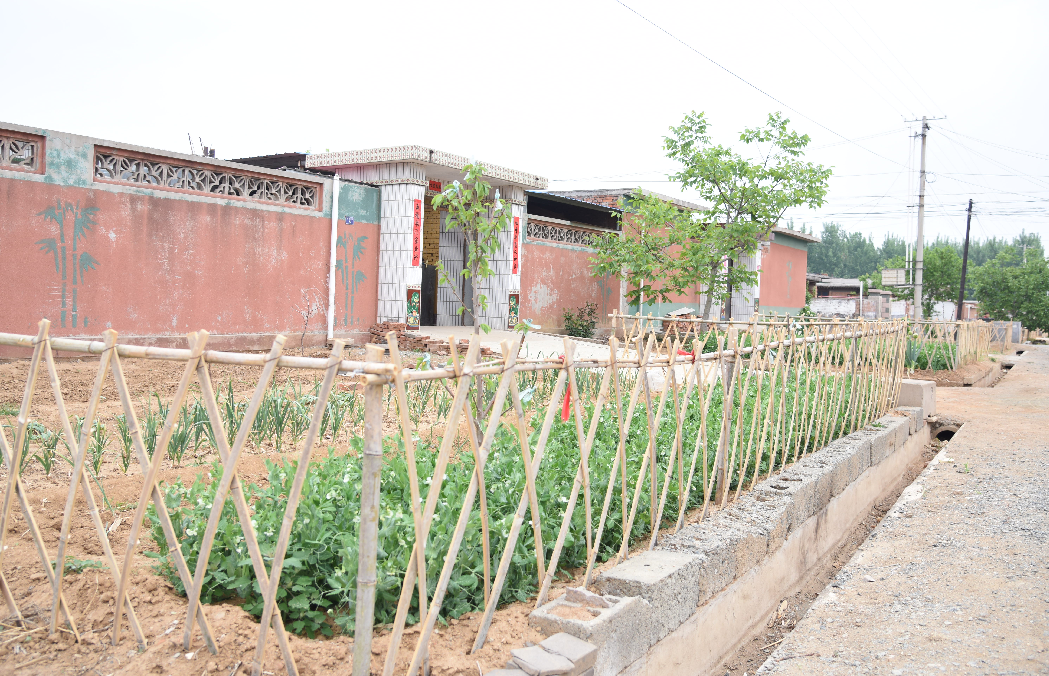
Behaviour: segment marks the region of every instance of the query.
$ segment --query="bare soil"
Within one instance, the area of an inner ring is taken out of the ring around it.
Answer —
[[[908,371],[905,377],[914,379],[935,381],[938,387],[962,387],[972,383],[986,375],[993,367],[990,362],[979,362],[966,365],[954,370],[949,369],[943,370],[920,370]]]
[[[194,631],[194,645],[186,652],[181,644],[186,600],[153,571],[153,560],[143,554],[157,549],[149,537],[141,537],[132,566],[133,576],[129,594],[149,644],[141,653],[125,619],[118,646],[111,646],[115,588],[109,569],[90,568],[65,576],[63,590],[82,638],[78,645],[66,629],[48,637],[52,593],[17,501],[6,536],[2,570],[28,625],[19,628],[10,616],[0,620],[0,673],[41,674],[166,674],[190,676],[249,673],[257,639],[258,621],[233,603],[205,607],[220,650],[216,656],[205,649],[198,629]],[[515,603],[497,610],[484,649],[469,655],[480,621],[480,613],[471,613],[438,628],[430,643],[430,670],[437,676],[486,672],[506,664],[510,650],[544,638],[526,623],[533,604]],[[101,513],[118,563],[123,560],[130,523],[142,489],[142,474],[135,460],[126,475],[120,468],[114,438],[99,475],[113,509]],[[33,460],[21,476],[51,561],[56,553],[71,473],[68,463],[58,461],[50,476]],[[301,674],[347,673],[353,640],[345,636],[318,640],[288,635]],[[173,396],[185,366],[181,363],[129,359],[121,361],[134,401],[142,403],[155,392],[166,402]],[[96,377],[98,358],[60,360],[56,365],[68,415],[83,415]],[[66,558],[99,561],[104,551],[81,494],[77,494]],[[13,425],[28,373],[28,360],[0,362],[0,425]],[[217,390],[231,381],[238,401],[246,400],[257,382],[260,368],[211,365],[211,377]],[[293,447],[281,455],[266,445],[248,448],[237,466],[243,482],[263,483],[267,477],[265,461],[299,454]],[[160,474],[161,482],[192,481],[216,455],[214,448],[202,447],[200,454],[185,458],[179,468],[166,459]],[[59,417],[46,375],[40,375],[29,417],[54,430],[60,429]],[[112,419],[123,410],[111,378],[103,386],[99,415],[116,435]],[[289,369],[276,377],[280,386],[290,383],[308,391],[323,374]],[[418,638],[418,627],[408,627],[402,640],[396,667],[398,674],[406,671]],[[372,672],[380,673],[390,639],[389,629],[378,629],[373,636]],[[271,631],[263,668],[270,674],[287,673],[277,644]],[[345,451],[347,438],[322,440]],[[356,379],[340,378],[339,388],[356,388]],[[566,582],[556,582],[550,598],[562,595]],[[349,359],[363,359],[362,348],[351,348]],[[386,416],[387,432],[397,427],[393,416]],[[309,356],[327,356],[327,350],[307,350]],[[7,471],[2,470],[0,480],[6,485]],[[200,391],[194,384],[189,400]],[[433,429],[438,440],[443,429]],[[97,490],[94,499],[103,507]]]

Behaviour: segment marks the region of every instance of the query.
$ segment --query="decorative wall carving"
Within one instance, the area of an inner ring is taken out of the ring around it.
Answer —
[[[528,221],[526,232],[528,239],[552,242],[591,248],[596,247],[598,238],[603,237],[602,233],[558,225]]]
[[[217,196],[229,196],[314,209],[319,207],[318,186],[272,178],[236,173],[219,169],[196,167],[159,159],[146,159],[118,154],[112,151],[95,151],[94,178],[166,189],[186,190]]]
[[[39,166],[41,145],[38,141],[12,137],[0,134],[0,167],[21,169],[35,172]]]

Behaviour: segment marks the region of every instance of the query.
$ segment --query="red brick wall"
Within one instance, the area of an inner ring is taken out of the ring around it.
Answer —
[[[304,323],[297,309],[303,305],[303,289],[315,292],[323,308],[309,322],[308,342],[323,342],[326,322],[331,219],[316,212],[290,212],[173,197],[162,197],[5,178],[0,178],[0,289],[7,300],[0,305],[0,331],[33,334],[41,317],[51,320],[51,335],[97,336],[109,327],[126,336],[148,336],[156,343],[179,342],[186,332],[204,328],[213,332],[212,345],[244,348],[266,346],[277,332],[289,334],[289,345],[296,345]],[[353,294],[336,292],[337,330],[365,329],[375,321],[378,272],[378,225],[358,223],[352,226],[340,225],[340,233],[364,238],[351,272],[360,272]],[[64,216],[65,254],[63,258],[60,225],[42,215],[51,206]],[[77,239],[75,260],[73,251],[74,223],[76,211],[91,218]],[[344,306],[352,300],[352,315]]]
[[[589,301],[597,305],[600,327],[611,327],[608,315],[620,305],[620,287],[618,277],[594,277],[588,257],[593,253],[586,249],[531,241],[524,243],[522,253],[522,279],[521,316],[541,325],[544,331],[555,331],[563,329],[564,323],[562,314],[564,309],[575,311]]]

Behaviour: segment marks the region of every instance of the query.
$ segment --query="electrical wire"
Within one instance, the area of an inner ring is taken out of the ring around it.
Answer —
[[[620,5],[672,39],[717,67],[785,108],[797,114],[828,132],[879,158],[900,166],[906,166],[899,162],[893,160],[865,147],[808,116],[765,91],[729,69],[681,39],[628,5],[621,0],[614,0]]]
[[[947,130],[952,133],[962,137],[1001,149],[1039,159],[1044,160],[1049,160],[1049,155],[1045,155],[1017,149],[1004,145],[986,141],[951,130]]]
[[[914,77],[909,68],[903,64],[891,49],[885,43],[880,36],[866,20],[864,16],[849,2],[849,6],[886,50],[899,65],[903,71],[907,74],[926,98],[934,110],[943,110],[924,89],[919,81]]]

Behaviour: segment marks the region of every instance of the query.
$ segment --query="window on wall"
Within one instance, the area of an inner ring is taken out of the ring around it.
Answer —
[[[231,171],[219,166],[196,166],[164,157],[144,157],[118,150],[96,149],[93,178],[100,181],[139,185],[152,188],[186,191],[220,197],[231,197],[319,210],[321,206],[321,185],[268,176]]]
[[[44,137],[10,131],[0,130],[0,169],[24,171],[36,173],[43,173],[43,159]]]

